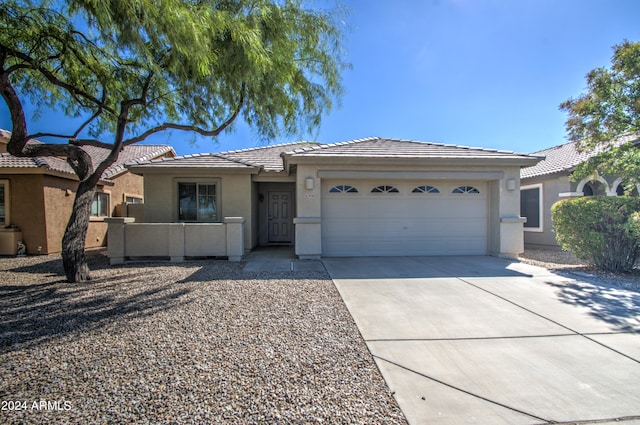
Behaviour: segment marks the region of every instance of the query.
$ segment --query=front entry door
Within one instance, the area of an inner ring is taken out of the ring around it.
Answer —
[[[268,193],[268,238],[270,243],[289,243],[293,242],[293,211],[292,192],[274,191]]]

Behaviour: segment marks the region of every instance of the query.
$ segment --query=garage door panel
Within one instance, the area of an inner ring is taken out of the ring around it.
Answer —
[[[461,185],[456,182],[437,182],[442,192],[438,194],[410,192],[414,187],[424,185],[424,182],[396,182],[392,185],[398,188],[399,193],[379,194],[370,192],[371,188],[383,183],[361,181],[352,183],[360,192],[333,194],[328,193],[329,188],[336,182],[323,182],[322,222],[323,256],[362,256],[433,255],[482,255],[487,253],[488,215],[488,205],[485,183],[479,182],[468,184],[478,188],[481,194],[452,194],[452,189]]]

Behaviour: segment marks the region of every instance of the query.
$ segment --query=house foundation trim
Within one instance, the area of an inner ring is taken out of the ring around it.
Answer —
[[[296,239],[295,252],[299,259],[303,260],[308,259],[320,259],[322,254],[321,231],[321,217],[296,217],[293,221],[295,228],[295,235]]]
[[[523,226],[526,221],[526,217],[501,217],[499,226],[500,228],[500,251],[496,253],[491,254],[501,258],[517,259],[519,254],[524,251],[524,245]]]

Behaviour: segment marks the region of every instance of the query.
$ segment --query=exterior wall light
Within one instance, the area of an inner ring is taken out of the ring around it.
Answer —
[[[313,190],[315,185],[315,182],[314,178],[313,178],[309,177],[311,178],[306,178],[305,183],[305,189],[309,190]]]

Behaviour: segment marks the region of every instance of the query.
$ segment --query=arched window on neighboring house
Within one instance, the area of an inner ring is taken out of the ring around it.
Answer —
[[[579,182],[577,188],[577,192],[582,192],[583,196],[615,196],[615,193],[610,190],[609,184],[603,177],[599,176],[593,180],[586,178]]]
[[[616,188],[616,195],[619,196],[627,195],[627,193],[625,193],[625,188],[624,183],[619,183]],[[638,189],[636,185],[628,195],[637,197],[638,195]]]
[[[585,183],[583,187],[583,192],[584,196],[604,196],[607,194],[607,190],[604,186],[600,181],[590,181]]]
[[[583,195],[586,196],[594,196],[594,189],[591,183],[586,183],[583,188]]]

